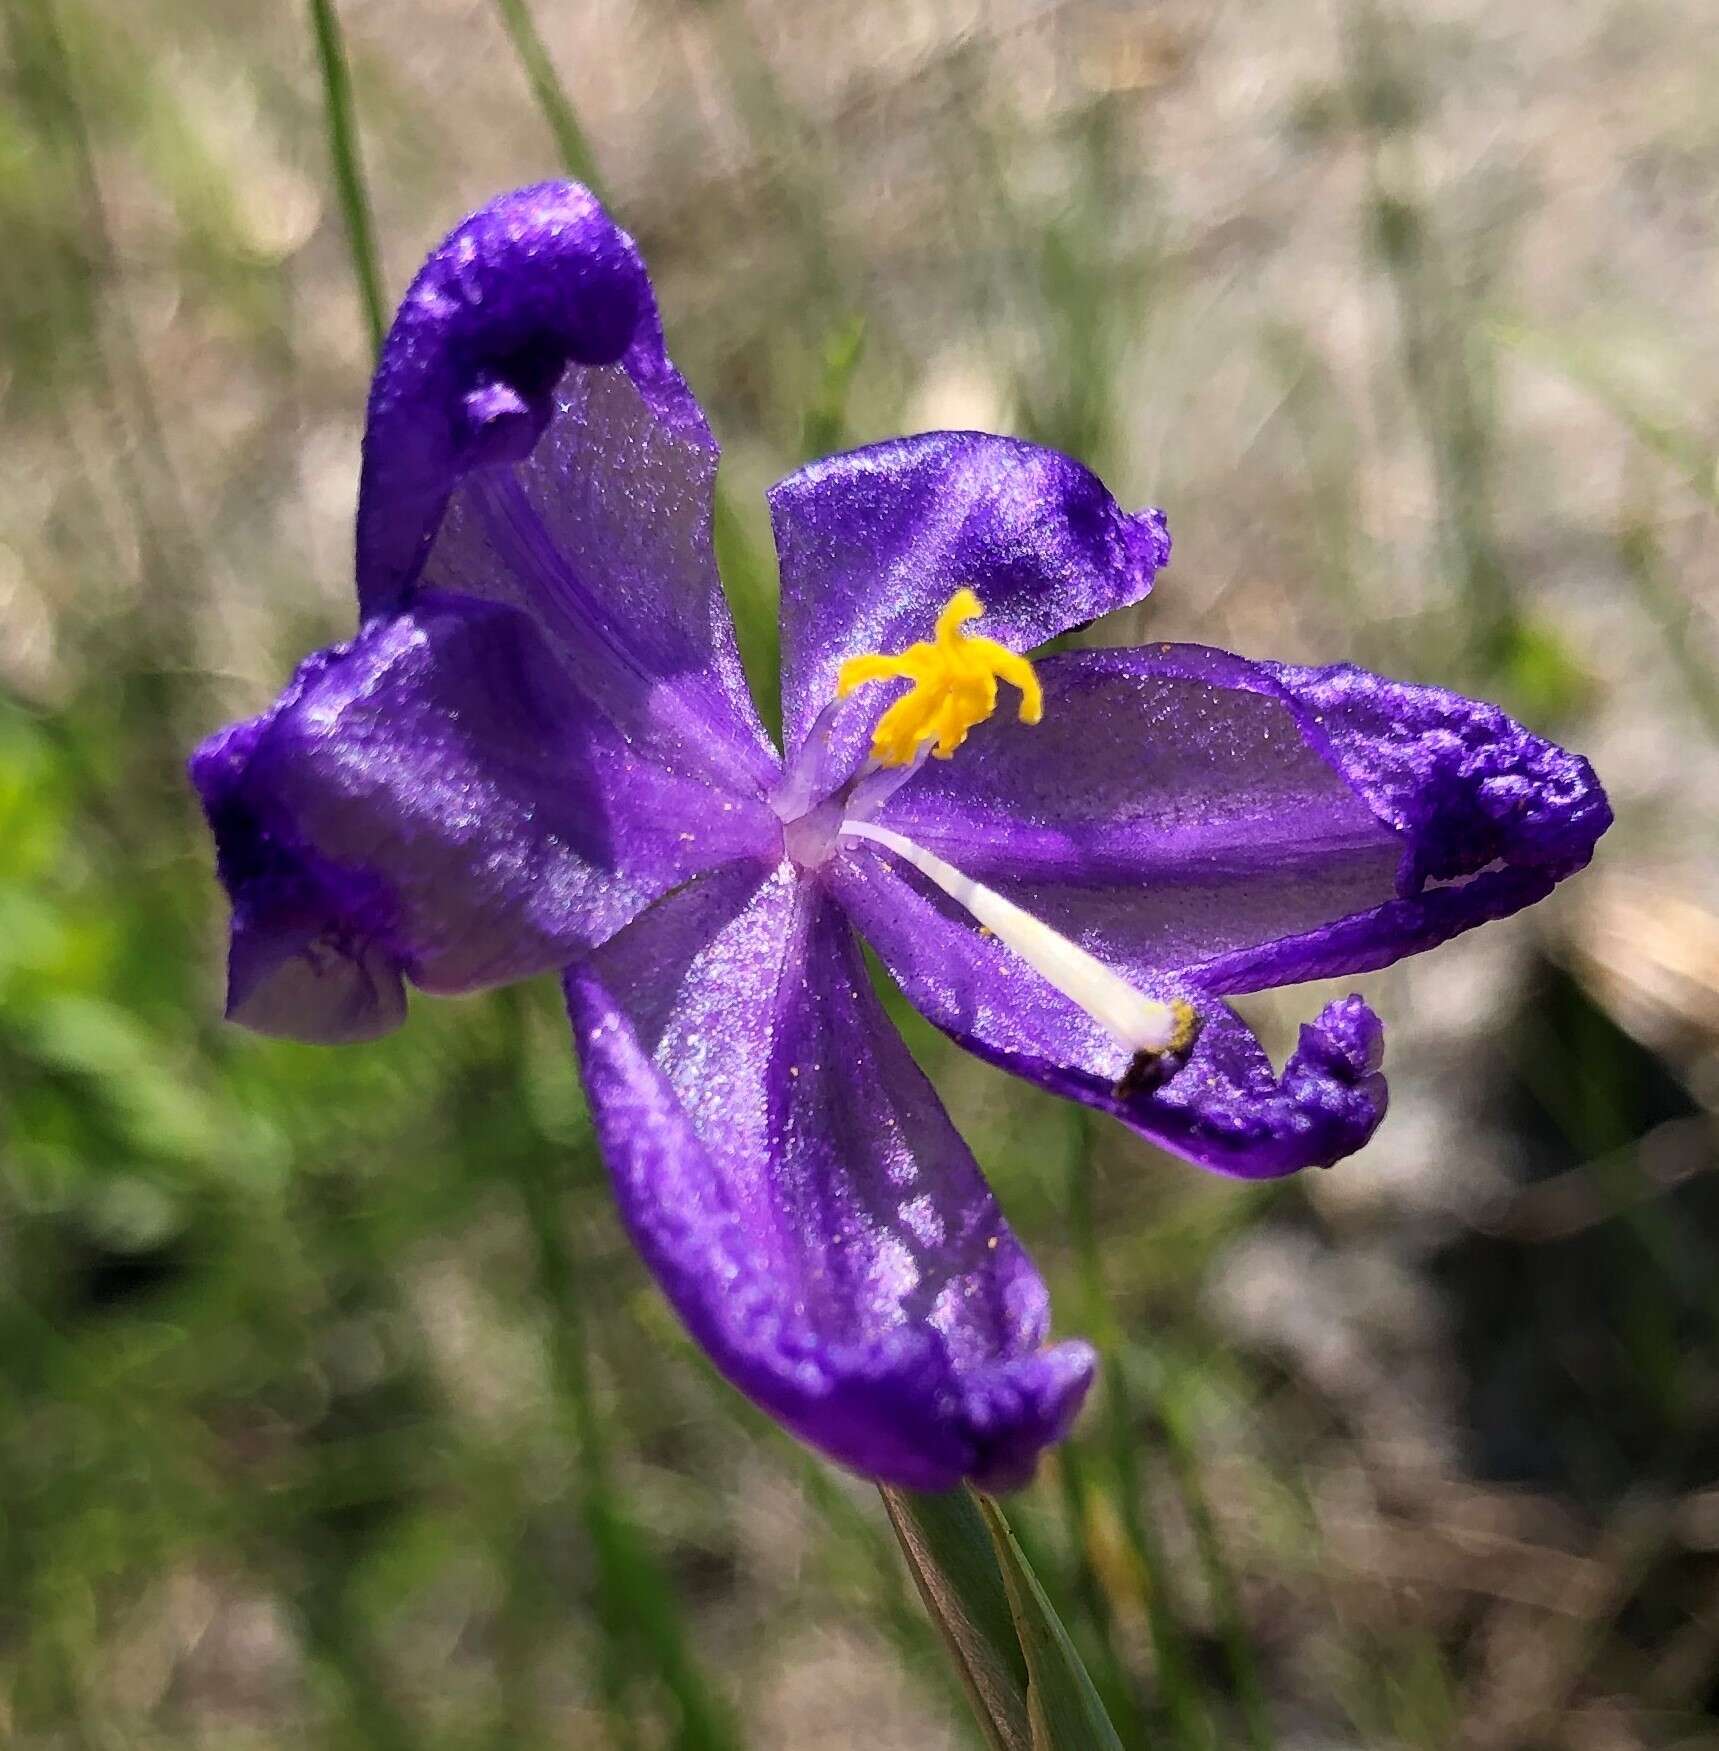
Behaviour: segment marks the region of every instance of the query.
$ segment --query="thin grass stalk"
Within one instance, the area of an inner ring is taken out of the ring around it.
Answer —
[[[362,167],[348,61],[334,0],[308,0],[324,98],[324,115],[337,194],[342,213],[352,271],[374,353],[379,356],[386,329],[386,311],[371,209]]]
[[[786,94],[743,6],[732,0],[708,0],[702,11],[713,60],[727,87],[735,121],[747,132],[789,217],[805,276],[805,315],[811,319],[802,333],[852,312],[852,289],[864,282],[830,217],[836,208],[822,131]]]
[[[122,300],[103,291],[117,292],[120,274],[84,104],[54,0],[35,0],[11,13],[8,38],[35,123],[51,148],[64,147],[70,162],[74,198],[82,213],[81,244],[65,253],[80,339],[89,354],[100,408],[119,430],[134,429],[136,445],[114,444],[113,463],[143,549],[146,577],[163,580],[205,574],[206,566],[176,474],[137,335]]]
[[[1091,1679],[1012,1528],[995,1499],[976,1491],[973,1495],[991,1537],[1029,1677],[1028,1708],[1034,1751],[1124,1751],[1122,1742]],[[1147,1751],[1151,1740],[1134,1738],[1136,1751]]]
[[[574,1437],[581,1513],[596,1557],[599,1589],[606,1592],[611,1513],[608,1455],[604,1426],[594,1407],[581,1301],[576,1294],[576,1277],[562,1225],[563,1215],[546,1167],[526,1163],[519,1173],[519,1186],[534,1246],[538,1293],[549,1309],[548,1343],[555,1396]],[[608,1734],[626,1751],[634,1738],[630,1700],[633,1653],[629,1629],[607,1609],[607,1601],[599,1612],[597,1678]]]
[[[848,412],[852,386],[865,350],[866,328],[864,317],[853,315],[832,325],[822,345],[822,370],[815,394],[802,420],[800,458],[808,462],[850,447],[853,443]]]
[[[1082,1323],[1100,1349],[1106,1436],[1117,1487],[1117,1510],[1141,1588],[1156,1669],[1159,1695],[1177,1745],[1206,1748],[1215,1742],[1211,1722],[1193,1674],[1185,1626],[1169,1576],[1169,1565],[1150,1510],[1147,1481],[1138,1462],[1131,1394],[1116,1355],[1116,1342],[1103,1285],[1093,1194],[1095,1125],[1084,1111],[1075,1116],[1078,1133],[1070,1161],[1068,1192],[1070,1228],[1085,1303]]]
[[[1130,1738],[1138,1737],[1140,1703],[1123,1654],[1119,1626],[1110,1590],[1104,1585],[1092,1556],[1092,1542],[1097,1516],[1094,1491],[1087,1474],[1087,1458],[1078,1443],[1070,1441],[1056,1453],[1054,1465],[1073,1574],[1073,1587],[1081,1608],[1104,1642],[1109,1669],[1099,1684],[1111,1716]]]
[[[734,619],[742,662],[763,723],[780,745],[781,733],[779,591],[772,549],[754,538],[725,481],[719,476],[712,504],[712,544],[719,574]]]
[[[587,137],[526,0],[495,0],[495,6],[538,106],[553,137],[560,161],[567,174],[601,195],[602,189],[596,161]]]
[[[926,1494],[878,1486],[889,1525],[928,1618],[940,1637],[948,1668],[966,1696],[973,1721],[990,1751],[1032,1751],[1028,1672],[1002,1576],[974,1494],[966,1491]]]
[[[1493,344],[1538,364],[1603,407],[1648,451],[1672,466],[1709,505],[1719,511],[1719,451],[1703,435],[1645,406],[1622,385],[1603,350],[1571,342],[1519,322],[1499,320],[1489,325],[1488,334]]]
[[[1190,1523],[1205,1583],[1243,1720],[1247,1743],[1256,1751],[1274,1751],[1275,1742],[1266,1696],[1241,1608],[1235,1575],[1198,1473],[1198,1460],[1179,1411],[1161,1400],[1157,1408],[1167,1456]]]
[[[1651,516],[1638,510],[1625,515],[1616,541],[1623,570],[1646,614],[1660,633],[1668,658],[1677,669],[1710,734],[1719,739],[1719,679],[1701,655],[1701,642],[1694,634],[1694,606],[1663,573],[1663,556]]]
[[[1346,10],[1343,35],[1352,109],[1363,135],[1368,227],[1396,304],[1403,384],[1426,443],[1444,542],[1458,569],[1463,600],[1461,655],[1487,676],[1507,666],[1521,636],[1520,614],[1495,532],[1492,485],[1494,432],[1490,409],[1476,381],[1475,325],[1446,269],[1447,258],[1420,193],[1412,134],[1413,120],[1403,109],[1402,51],[1387,38],[1403,27],[1386,0],[1352,0]]]
[[[7,13],[6,43],[11,52],[21,109],[39,134],[50,162],[64,160],[67,210],[78,214],[74,237],[58,250],[54,328],[69,330],[68,358],[86,357],[102,444],[117,484],[120,516],[129,520],[137,541],[138,591],[93,647],[94,672],[109,677],[104,709],[127,728],[118,739],[136,768],[129,795],[184,806],[176,778],[182,756],[178,726],[185,690],[186,654],[194,645],[198,608],[208,595],[209,558],[187,509],[137,332],[122,297],[121,277],[79,75],[54,0],[23,0]],[[78,449],[68,398],[52,415]],[[118,830],[132,840],[149,829],[128,809]],[[88,526],[101,529],[107,519],[97,512]],[[7,261],[8,287],[18,263]]]
[[[583,1311],[560,1203],[547,1169],[526,1168],[519,1177],[533,1240],[540,1287],[551,1312],[551,1353],[557,1393],[568,1412],[578,1448],[583,1516],[597,1566],[609,1659],[604,1681],[614,1725],[627,1732],[625,1699],[638,1655],[643,1655],[674,1702],[681,1720],[674,1744],[683,1751],[738,1751],[740,1743],[724,1704],[712,1690],[690,1650],[672,1589],[615,1489],[603,1420],[595,1401]]]
[[[822,1522],[828,1538],[855,1549],[875,1575],[876,1589],[868,1602],[879,1629],[900,1656],[903,1666],[946,1697],[953,1717],[964,1722],[968,1717],[968,1704],[959,1675],[945,1657],[944,1646],[902,1571],[899,1542],[845,1490],[839,1473],[728,1385],[688,1339],[682,1348],[690,1370],[722,1417],[737,1421],[751,1439],[774,1451]]]
[[[413,1751],[419,1736],[376,1681],[380,1655],[370,1630],[345,1597],[345,1578],[335,1574],[301,1591],[298,1601],[297,1621],[306,1647],[318,1669],[339,1695],[343,1720],[336,1731],[356,1751]]]

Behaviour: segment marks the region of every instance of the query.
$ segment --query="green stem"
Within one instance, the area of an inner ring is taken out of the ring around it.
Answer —
[[[1169,1565],[1150,1512],[1147,1480],[1138,1463],[1135,1423],[1127,1381],[1116,1355],[1115,1335],[1104,1290],[1094,1202],[1094,1125],[1085,1113],[1075,1116],[1080,1132],[1071,1156],[1068,1192],[1070,1225],[1085,1303],[1083,1323],[1100,1349],[1106,1426],[1117,1487],[1119,1517],[1139,1575],[1161,1698],[1179,1744],[1191,1747],[1211,1745],[1214,1736],[1194,1682],[1183,1625],[1169,1581]]]
[[[1032,1751],[1027,1668],[1015,1627],[1010,1601],[986,1524],[973,1495],[965,1489],[931,1495],[879,1486],[886,1513],[927,1612],[942,1636],[948,1655],[991,1751]]]
[[[563,166],[569,175],[600,193],[599,177],[595,158],[570,98],[558,74],[526,0],[495,0],[495,6],[554,141]]]
[[[351,262],[374,353],[379,355],[386,330],[385,309],[371,210],[363,177],[347,56],[334,0],[308,0],[324,95],[325,116],[336,188],[342,211]]]

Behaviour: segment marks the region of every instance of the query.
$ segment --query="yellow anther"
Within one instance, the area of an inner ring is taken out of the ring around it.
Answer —
[[[963,626],[983,614],[983,606],[970,587],[958,590],[938,617],[933,640],[914,643],[898,655],[868,654],[845,660],[837,673],[837,695],[843,699],[860,686],[879,680],[908,679],[913,688],[884,712],[874,730],[871,754],[884,767],[910,764],[923,744],[931,741],[934,758],[949,759],[965,740],[969,730],[995,712],[999,678],[1020,691],[1019,721],[1032,726],[1042,719],[1042,691],[1031,662],[993,640],[964,633]]]

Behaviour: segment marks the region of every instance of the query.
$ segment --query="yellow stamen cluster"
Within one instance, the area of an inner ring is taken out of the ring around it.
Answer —
[[[923,744],[932,741],[934,758],[950,759],[972,728],[990,717],[996,708],[999,678],[1020,691],[1019,720],[1026,725],[1038,724],[1043,712],[1042,691],[1031,662],[991,639],[964,633],[963,626],[983,614],[983,606],[970,587],[958,590],[938,617],[933,641],[916,642],[897,655],[866,654],[843,661],[837,675],[837,693],[840,698],[873,681],[905,678],[913,683],[912,690],[892,704],[878,721],[873,736],[871,755],[882,766],[910,765]]]

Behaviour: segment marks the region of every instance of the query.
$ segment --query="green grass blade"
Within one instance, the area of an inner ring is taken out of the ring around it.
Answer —
[[[1694,630],[1694,604],[1680,594],[1663,570],[1663,558],[1653,522],[1645,513],[1627,516],[1616,540],[1620,561],[1642,607],[1662,637],[1667,655],[1683,680],[1689,695],[1713,735],[1719,738],[1719,680],[1701,656],[1702,645]]]
[[[1178,1410],[1161,1401],[1158,1407],[1165,1450],[1182,1497],[1245,1728],[1247,1744],[1255,1751],[1274,1751],[1275,1739],[1271,1726],[1268,1703],[1241,1606],[1236,1578],[1209,1502],[1198,1475],[1198,1457]]]
[[[568,175],[601,193],[595,158],[570,98],[558,74],[526,0],[495,0],[495,6],[537,103],[554,138],[559,158]]]
[[[711,1684],[694,1651],[681,1603],[650,1539],[629,1508],[612,1466],[606,1423],[591,1379],[591,1350],[580,1273],[564,1201],[566,1161],[557,1159],[549,1140],[538,1135],[514,1165],[516,1184],[532,1241],[537,1292],[549,1315],[551,1371],[580,1469],[580,1513],[595,1564],[597,1616],[607,1649],[604,1681],[613,1732],[634,1675],[652,1673],[671,1699],[679,1721],[670,1742],[675,1751],[739,1751],[742,1741],[726,1701]],[[494,996],[501,1052],[498,1073],[519,1075],[527,1059],[525,997],[516,989]],[[594,1138],[587,1130],[575,1147],[575,1165],[591,1180],[599,1177]]]
[[[386,328],[385,309],[371,211],[363,177],[347,58],[334,0],[309,0],[309,9],[318,55],[332,165],[356,283],[374,351],[379,355]]]
[[[817,391],[802,421],[802,454],[808,461],[850,447],[848,404],[851,388],[864,352],[866,326],[864,317],[856,314],[837,323],[826,336],[822,354],[822,371]]]
[[[1099,1696],[1066,1631],[1024,1555],[998,1504],[982,1495],[977,1501],[990,1535],[1029,1676],[1028,1705],[1032,1751],[1122,1751],[1121,1741],[1105,1712]],[[1143,1740],[1136,1751],[1147,1751]]]
[[[943,1638],[987,1742],[996,1751],[1036,1751],[1029,1716],[1029,1671],[1015,1627],[1015,1618],[987,1522],[976,1499],[966,1490],[928,1495],[879,1486],[886,1512],[927,1610]]]
[[[973,1491],[921,1494],[884,1488],[880,1490],[892,1525],[926,1605],[943,1636],[989,1744],[997,1751],[1121,1751],[1121,1744],[1093,1682],[997,1503]]]
[[[781,742],[779,591],[771,548],[756,537],[738,508],[725,478],[719,477],[712,507],[712,543],[718,570],[735,624],[742,661],[754,697],[768,732]]]
[[[1089,1665],[1112,1719],[1120,1730],[1138,1734],[1141,1704],[1125,1652],[1125,1632],[1117,1617],[1114,1598],[1101,1577],[1092,1556],[1093,1527],[1110,1503],[1088,1472],[1089,1456],[1078,1441],[1069,1441],[1056,1454],[1056,1472],[1071,1558],[1069,1584],[1072,1590],[1069,1615],[1078,1635],[1080,1617],[1085,1617],[1101,1640],[1102,1661],[1095,1660]]]
[[[1150,1481],[1138,1459],[1137,1421],[1128,1382],[1118,1355],[1119,1339],[1104,1286],[1094,1198],[1094,1124],[1090,1114],[1081,1114],[1068,1187],[1069,1220],[1085,1302],[1082,1321],[1099,1349],[1103,1384],[1103,1436],[1108,1444],[1118,1518],[1142,1588],[1142,1600],[1153,1651],[1159,1701],[1179,1744],[1201,1748],[1213,1743],[1210,1720],[1193,1674],[1186,1628],[1153,1512]]]

